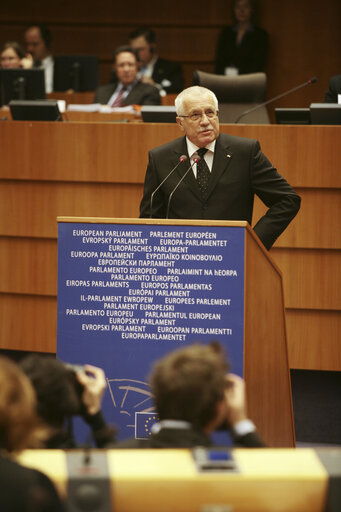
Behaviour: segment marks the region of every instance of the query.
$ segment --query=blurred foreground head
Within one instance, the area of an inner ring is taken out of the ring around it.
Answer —
[[[226,374],[228,370],[228,363],[222,347],[217,341],[206,345],[196,344],[172,352],[155,363],[150,378],[151,386],[160,420],[169,419],[187,421],[199,429],[204,429],[217,415],[217,404],[223,400],[226,383]]]
[[[30,355],[23,359],[20,364],[21,368],[31,382],[35,390],[37,398],[37,411],[41,419],[47,424],[53,427],[61,427],[65,419],[80,412],[81,403],[80,394],[77,383],[75,373],[67,367],[61,362],[51,357],[47,357],[38,355]]]
[[[40,426],[38,418],[36,414],[36,400],[34,390],[28,378],[22,373],[17,365],[7,358],[0,356],[0,449],[4,449],[9,452],[18,452],[26,448],[36,446],[44,436],[44,431]]]

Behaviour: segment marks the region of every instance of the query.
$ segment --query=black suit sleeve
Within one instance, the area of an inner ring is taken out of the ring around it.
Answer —
[[[253,151],[251,157],[251,180],[253,191],[263,202],[268,208],[266,214],[260,218],[254,227],[254,230],[266,248],[269,250],[277,238],[285,229],[298,212],[300,207],[300,198],[283,177],[281,176],[262,152],[258,141],[254,141]]]
[[[184,87],[182,68],[180,63],[169,61],[162,59],[158,59],[154,69],[152,77],[155,82],[160,85],[160,87],[168,93],[177,93],[181,92]]]
[[[159,92],[157,88],[152,86],[151,87],[151,88],[144,96],[141,102],[141,105],[159,105],[161,104],[161,100]]]

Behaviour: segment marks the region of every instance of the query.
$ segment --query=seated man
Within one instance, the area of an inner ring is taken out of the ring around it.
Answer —
[[[156,49],[156,39],[154,31],[145,27],[133,31],[130,35],[130,45],[138,51],[139,56],[141,63],[141,68],[139,72],[139,76],[142,82],[154,85],[161,91],[168,93],[175,93],[180,92],[183,88],[183,78],[181,66],[179,63],[160,58],[157,54]]]
[[[128,46],[121,46],[116,49],[114,56],[114,67],[116,74],[116,80],[106,85],[98,87],[95,92],[95,103],[107,104],[112,107],[118,107],[135,104],[142,105],[160,105],[160,95],[156,87],[149,84],[142,83],[138,78],[138,56],[134,49]]]
[[[263,447],[264,445],[257,433],[254,425],[247,417],[244,384],[242,379],[236,375],[227,373],[228,365],[221,346],[216,341],[206,345],[195,344],[172,352],[156,362],[150,377],[151,386],[160,422],[152,426],[152,436],[146,440],[127,440],[118,444],[117,448],[187,448],[197,446],[212,446],[210,435],[216,429],[227,428],[230,432],[236,445],[248,447]]]

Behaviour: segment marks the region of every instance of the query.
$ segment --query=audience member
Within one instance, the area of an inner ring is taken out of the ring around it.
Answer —
[[[255,25],[257,10],[256,0],[233,0],[232,5],[232,17],[234,22],[233,26],[224,27],[219,37],[216,53],[215,72],[218,74],[225,74],[229,75],[244,74],[264,71],[268,53],[268,35],[266,31]]]
[[[4,44],[0,52],[0,66],[2,69],[19,68],[23,68],[28,69],[33,67],[33,57],[29,54],[25,54],[24,50],[19,43],[13,41],[9,41]]]
[[[254,195],[258,196],[269,209],[258,221],[253,229],[266,248],[270,249],[274,242],[296,215],[300,207],[300,198],[262,152],[258,141],[242,137],[219,133],[218,102],[213,92],[203,87],[193,86],[182,91],[175,100],[178,126],[185,136],[153,149],[149,153],[149,160],[144,183],[144,192],[140,207],[140,217],[218,220],[246,220],[251,226],[253,213]],[[179,162],[181,155],[187,156],[187,161],[180,164],[176,171],[166,179],[171,171]],[[151,209],[151,195],[165,179],[164,184],[154,197]],[[197,154],[201,159],[195,164]],[[190,162],[194,168],[189,169]],[[188,169],[188,175],[183,176]],[[176,193],[171,195],[175,189]]]
[[[36,446],[44,433],[43,429],[39,425],[39,421],[35,411],[35,393],[29,380],[19,369],[16,364],[4,357],[0,357],[0,509],[6,512],[58,512],[64,510],[59,497],[50,479],[39,471],[19,465],[14,459],[13,455],[28,447]]]
[[[130,34],[130,44],[138,53],[141,64],[138,76],[142,82],[156,86],[161,92],[170,93],[176,93],[181,91],[184,85],[182,71],[180,63],[175,62],[160,58],[157,53],[157,48],[155,32],[149,28],[143,27],[135,30]]]
[[[117,448],[181,448],[199,446],[212,446],[210,435],[213,431],[223,427],[227,428],[231,434],[236,445],[248,447],[260,447],[265,446],[256,431],[255,425],[247,417],[247,412],[244,383],[242,379],[236,375],[228,373],[228,364],[221,346],[217,341],[206,345],[195,344],[170,353],[155,363],[150,378],[151,387],[160,421],[152,427],[152,433],[149,439],[145,440],[132,439],[118,443]]]
[[[50,429],[50,436],[45,442],[45,448],[75,448],[76,444],[72,430],[72,416],[81,415],[84,420],[90,427],[96,446],[101,448],[114,441],[115,429],[106,424],[101,411],[101,403],[106,387],[105,375],[102,369],[89,365],[84,366],[76,371],[71,367],[53,358],[35,355],[31,355],[23,359],[20,364],[22,369],[31,381],[37,396],[37,411],[40,418]]]
[[[51,32],[45,25],[31,25],[25,32],[25,40],[27,52],[31,54],[34,60],[34,67],[43,68],[45,73],[45,90],[47,94],[53,91],[54,60],[51,51]]]
[[[116,74],[116,80],[106,85],[98,87],[95,92],[94,103],[108,104],[112,107],[118,107],[135,104],[142,105],[160,105],[160,94],[156,87],[149,84],[142,83],[138,78],[138,54],[134,49],[128,46],[121,46],[116,49],[114,56],[114,70]]]
[[[340,95],[341,97],[341,73],[340,75],[336,75],[330,78],[328,90],[326,92],[324,102],[329,103],[341,103],[341,99],[339,102],[338,99],[338,95]]]

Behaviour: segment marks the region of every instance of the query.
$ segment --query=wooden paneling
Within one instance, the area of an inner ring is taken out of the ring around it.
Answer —
[[[56,353],[57,301],[55,297],[44,297],[28,295],[4,294],[0,293],[0,348],[15,350],[23,350],[47,352],[52,353]]]
[[[132,123],[119,124],[115,123],[71,123],[13,122],[0,124],[0,140],[12,141],[1,148],[2,178],[11,179],[65,181],[91,181],[135,183],[143,183],[148,156],[148,150],[171,140],[183,134],[176,125]],[[293,187],[310,188],[341,188],[341,174],[338,169],[341,158],[341,145],[337,143],[341,136],[341,126],[288,126],[254,125],[220,125],[223,133],[259,139],[264,152]],[[41,150],[47,146],[49,151]]]
[[[288,249],[272,249],[271,255],[285,277],[284,284],[285,304],[287,308],[317,309],[322,310],[332,310],[336,311],[341,309],[341,260],[339,251],[319,250],[308,250],[300,249],[294,250]]]
[[[0,293],[25,294],[34,295],[57,296],[57,240],[9,237],[11,238],[0,237],[0,267],[2,270],[2,278],[0,282]]]
[[[246,243],[245,270],[245,290],[244,301],[245,305],[244,322],[244,374],[248,391],[248,403],[250,416],[260,428],[261,436],[269,446],[284,447],[291,447],[295,445],[295,440],[287,346],[284,304],[282,282],[282,277],[278,269],[274,266],[265,249],[261,249],[254,238],[247,234]]]
[[[341,347],[340,343],[341,323],[341,316],[339,311],[295,310],[287,309],[286,314],[289,362],[291,368],[310,370],[316,370],[341,371]]]
[[[117,184],[57,182],[3,181],[0,185],[0,234],[8,236],[57,238],[57,216],[75,216],[130,217],[138,217],[139,211],[139,204],[142,192],[142,185],[133,185]]]
[[[277,169],[280,174],[284,176],[293,187],[314,188],[341,188],[341,176],[338,168],[341,157],[341,147],[338,142],[341,137],[341,126],[296,126],[246,125],[242,126],[232,125],[222,125],[222,132],[260,140],[262,150]]]

